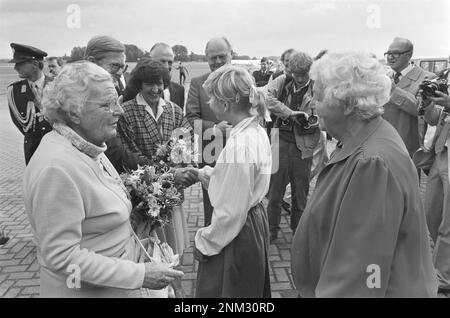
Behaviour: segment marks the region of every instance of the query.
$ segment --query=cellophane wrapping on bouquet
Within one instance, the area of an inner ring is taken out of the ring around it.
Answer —
[[[159,146],[155,155],[152,159],[152,165],[140,166],[135,170],[120,174],[133,207],[130,219],[132,227],[135,233],[137,247],[141,252],[139,262],[154,262],[165,263],[172,267],[179,266],[179,254],[174,254],[171,247],[166,243],[161,243],[154,230],[171,222],[174,207],[182,205],[184,198],[182,186],[174,183],[174,172],[176,168],[185,167],[195,165],[194,158],[196,157],[189,144],[181,139],[170,139],[169,141]],[[166,289],[149,291],[149,297],[165,297],[170,296],[183,297],[184,293],[181,287],[181,281],[177,280]]]

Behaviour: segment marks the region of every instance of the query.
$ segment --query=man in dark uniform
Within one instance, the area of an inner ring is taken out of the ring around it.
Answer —
[[[265,57],[263,57],[260,62],[260,66],[261,66],[260,70],[257,70],[253,72],[253,76],[255,79],[256,85],[257,87],[261,87],[266,86],[268,82],[273,73],[273,72],[268,69],[268,59]]]
[[[24,136],[24,152],[26,165],[28,163],[38,146],[43,136],[52,129],[51,125],[46,121],[42,113],[42,107],[41,103],[43,90],[46,84],[52,80],[43,74],[43,68],[44,64],[43,60],[47,53],[41,50],[31,46],[12,43],[10,45],[13,51],[13,59],[8,63],[15,63],[15,69],[22,80],[10,84],[7,89],[7,95],[10,113],[13,122]]]

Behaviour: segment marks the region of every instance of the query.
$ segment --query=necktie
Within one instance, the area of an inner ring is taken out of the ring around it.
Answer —
[[[397,84],[398,84],[398,83],[400,80],[401,73],[400,72],[396,72],[394,76],[394,83]]]

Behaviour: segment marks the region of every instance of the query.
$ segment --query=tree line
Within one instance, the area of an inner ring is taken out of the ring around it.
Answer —
[[[188,50],[185,46],[177,44],[172,47],[175,56],[174,61],[191,62],[207,62],[206,56],[201,54],[197,54],[193,52],[188,53]],[[150,51],[145,51],[133,44],[125,44],[125,48],[126,62],[137,62],[141,58],[145,56],[149,56]],[[84,58],[86,47],[75,47],[71,49],[70,59],[68,59],[72,62],[80,60]],[[233,51],[233,59],[249,60],[254,59],[258,59],[255,57],[251,58],[247,55],[239,55]]]

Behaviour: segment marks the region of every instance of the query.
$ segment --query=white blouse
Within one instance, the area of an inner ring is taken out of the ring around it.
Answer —
[[[248,211],[262,201],[268,191],[269,187],[272,160],[270,144],[265,130],[259,125],[257,117],[251,117],[243,120],[232,129],[230,136],[225,147],[218,157],[215,168],[207,167],[201,169],[201,174],[206,174],[211,177],[207,188],[211,203],[214,208],[210,225],[199,229],[195,237],[195,245],[200,252],[208,256],[216,255],[238,235],[246,222]]]

